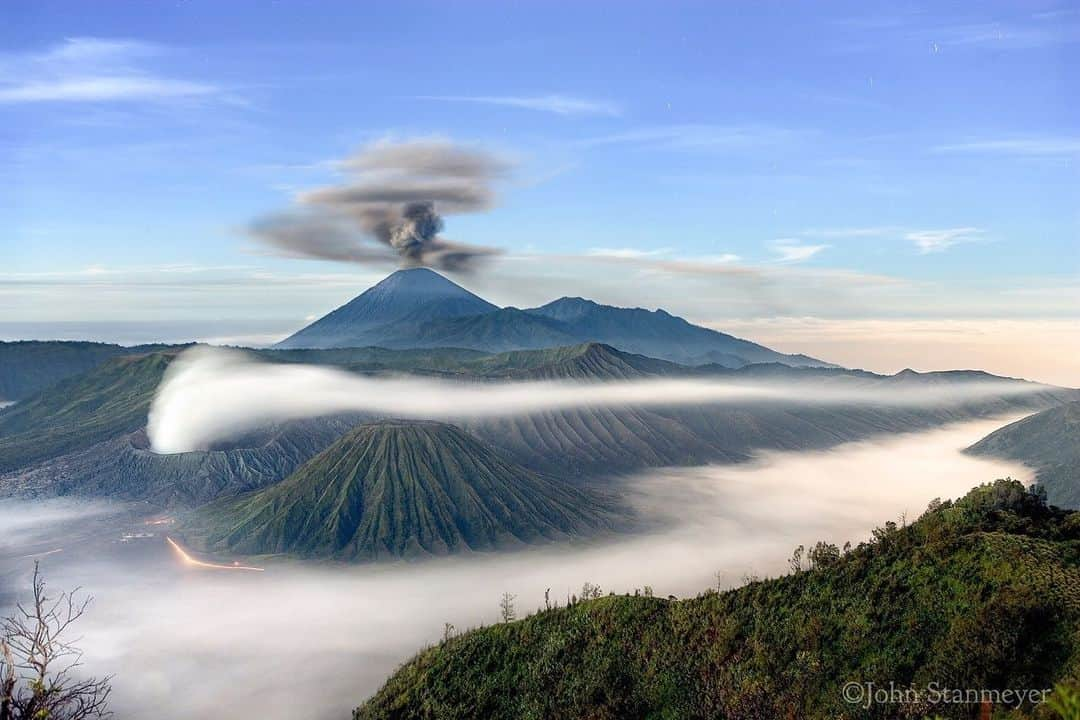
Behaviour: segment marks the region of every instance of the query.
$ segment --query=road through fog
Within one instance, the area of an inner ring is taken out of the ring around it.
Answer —
[[[516,553],[439,559],[422,563],[370,567],[270,562],[263,573],[217,572],[179,563],[161,535],[118,542],[118,528],[93,534],[86,529],[108,511],[80,504],[0,505],[0,527],[19,527],[14,540],[0,534],[0,578],[10,591],[24,592],[33,560],[25,555],[65,547],[41,560],[48,582],[58,589],[80,584],[97,599],[81,627],[88,671],[115,674],[114,708],[118,717],[163,720],[214,716],[263,718],[267,720],[345,718],[397,665],[442,634],[444,621],[460,629],[496,621],[500,594],[516,593],[519,615],[542,606],[546,587],[559,602],[587,581],[618,593],[651,584],[657,594],[691,595],[716,584],[737,585],[745,574],[772,575],[782,572],[794,546],[820,540],[857,542],[868,537],[871,528],[903,514],[913,520],[933,497],[958,497],[974,485],[1007,475],[1030,481],[1030,472],[1017,465],[967,457],[957,451],[1012,418],[998,418],[890,440],[853,443],[822,452],[765,454],[751,464],[651,471],[627,481],[629,499],[640,511],[668,520],[663,530],[601,543],[544,548]],[[64,539],[77,527],[83,539],[73,548]],[[118,521],[131,522],[128,507]]]

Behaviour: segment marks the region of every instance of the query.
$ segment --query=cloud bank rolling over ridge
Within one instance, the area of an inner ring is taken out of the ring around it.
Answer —
[[[945,386],[874,388],[823,386],[813,377],[806,382],[739,381],[704,379],[666,379],[587,383],[551,381],[500,383],[477,383],[411,378],[370,378],[331,368],[298,364],[276,364],[257,361],[237,351],[201,347],[187,350],[170,365],[150,407],[148,434],[155,451],[168,454],[196,450],[260,426],[277,422],[352,412],[367,412],[383,416],[451,420],[458,418],[497,417],[590,406],[699,405],[722,403],[879,404],[898,406],[939,406],[997,396],[1039,392],[1041,385],[988,380]]]

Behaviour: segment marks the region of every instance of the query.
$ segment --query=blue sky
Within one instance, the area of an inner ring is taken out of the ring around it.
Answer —
[[[1080,119],[1079,97],[1080,10],[1075,3],[396,3],[202,2],[100,3],[6,2],[0,12],[0,301],[10,309],[1,320],[41,333],[48,322],[248,322],[273,334],[336,306],[388,269],[274,256],[243,232],[257,218],[291,207],[296,193],[340,183],[340,162],[370,143],[437,137],[484,149],[514,163],[493,210],[448,217],[447,237],[502,248],[507,256],[467,283],[505,303],[528,305],[563,293],[671,309],[698,321],[755,332],[784,318],[842,321],[1057,322],[1052,335],[1075,329],[1080,303]],[[762,280],[748,289],[745,272]]]

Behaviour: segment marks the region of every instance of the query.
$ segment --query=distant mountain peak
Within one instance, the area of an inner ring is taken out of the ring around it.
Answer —
[[[639,307],[628,308],[605,305],[580,297],[564,297],[526,312],[563,323],[566,333],[581,341],[600,341],[623,351],[690,365],[720,364],[731,368],[763,362],[780,362],[790,366],[816,365],[823,366],[828,364],[806,356],[786,355],[757,344],[708,328],[695,325],[662,309],[650,310]]]
[[[400,269],[392,273],[375,285],[372,289],[380,288],[384,290],[391,289],[440,289],[451,292],[458,291],[464,292],[468,291],[434,270],[422,267]]]
[[[495,352],[558,347],[593,341],[602,342],[621,351],[688,365],[716,364],[734,368],[762,362],[779,362],[791,366],[828,366],[821,361],[802,355],[786,355],[749,341],[696,325],[662,309],[610,306],[579,296],[565,296],[537,308],[497,307],[427,267],[395,271],[367,291],[278,344],[279,348],[337,348],[375,346],[393,348],[453,347]]]
[[[600,304],[592,300],[578,296],[563,296],[548,304],[549,306],[562,305],[568,306],[577,305],[589,307],[598,307]]]
[[[411,322],[442,320],[493,312],[497,307],[429,268],[409,268],[395,271],[365,292],[281,342],[277,347],[288,348],[304,348],[353,347],[376,344],[380,336],[377,332],[407,318]]]

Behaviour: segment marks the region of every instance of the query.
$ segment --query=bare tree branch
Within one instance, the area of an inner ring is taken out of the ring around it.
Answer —
[[[101,679],[83,678],[72,671],[81,665],[82,651],[75,645],[81,638],[71,638],[69,630],[86,613],[91,597],[76,601],[75,595],[79,589],[49,597],[39,566],[35,563],[31,605],[17,604],[15,612],[0,622],[0,720],[36,720],[43,717],[52,720],[95,720],[111,716],[107,704],[111,689],[111,676]]]

